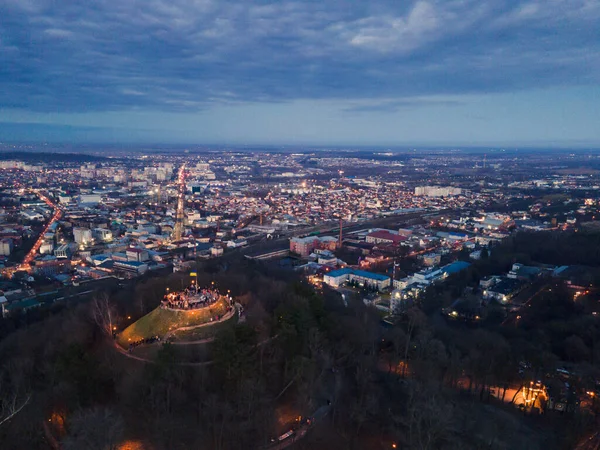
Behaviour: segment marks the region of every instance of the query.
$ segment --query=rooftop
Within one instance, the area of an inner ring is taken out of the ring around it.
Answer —
[[[328,276],[336,278],[342,276],[353,274],[364,278],[368,278],[380,281],[384,281],[390,278],[385,275],[359,270],[348,268],[343,268],[327,273]]]
[[[441,271],[447,274],[452,274],[457,273],[468,268],[471,264],[467,262],[463,261],[456,261],[452,263],[445,266],[441,268]]]

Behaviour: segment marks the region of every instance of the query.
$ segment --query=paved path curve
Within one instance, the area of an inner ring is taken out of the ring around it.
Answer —
[[[208,327],[214,325],[222,323],[232,318],[239,310],[239,304],[236,303],[234,308],[230,311],[225,314],[220,320],[211,322],[207,322],[200,324],[191,326],[183,327],[178,328],[170,331],[165,335],[163,339],[165,341],[175,333],[181,331],[188,331],[200,328]]]
[[[191,345],[197,345],[210,343],[214,341],[215,339],[214,337],[210,337],[208,338],[191,341],[176,341],[168,342],[172,345],[182,346]]]
[[[157,363],[153,360],[137,356],[132,354],[125,350],[115,341],[112,342],[117,351],[123,355],[131,359],[134,359],[141,362],[153,364]],[[180,366],[197,367],[208,366],[215,362],[212,360],[209,361],[193,363],[176,363],[174,364]],[[259,347],[269,343],[270,342],[279,337],[279,335],[275,335],[275,336],[265,339],[257,344],[256,347]],[[178,345],[186,345],[186,343],[181,343]],[[214,337],[209,339],[214,340]],[[210,342],[208,339],[206,342]],[[205,342],[199,341],[201,343]]]
[[[198,328],[223,322],[230,319],[236,313],[240,311],[241,305],[237,302],[234,309],[225,315],[223,317],[220,321],[214,322],[210,322],[190,327],[182,327],[167,333],[166,338],[173,332]],[[132,354],[120,346],[116,340],[113,340],[113,344],[117,351],[128,358],[147,363],[156,364],[155,361]],[[216,338],[213,337],[195,341],[183,342],[170,342],[174,345],[185,345],[204,344],[212,342]],[[176,363],[176,365],[181,366],[199,367],[213,364],[213,360],[209,361],[193,363],[184,363],[186,362]],[[257,347],[271,341],[274,338],[269,338],[259,343]]]
[[[156,364],[156,361],[150,359],[137,356],[132,354],[125,350],[115,341],[113,341],[114,345],[118,352],[127,357],[145,363]],[[194,363],[186,362],[175,363],[175,365],[180,366],[198,367],[211,365],[215,361],[211,361],[199,362]]]

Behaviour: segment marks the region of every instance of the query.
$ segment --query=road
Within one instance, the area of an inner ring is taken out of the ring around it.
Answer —
[[[62,209],[40,191],[36,189],[31,191],[38,195],[44,202],[54,210],[51,218],[44,228],[33,246],[25,256],[22,262],[15,267],[3,269],[2,274],[10,276],[16,271],[21,270],[29,272],[32,269],[31,264],[36,256],[38,251],[44,240],[44,236],[48,231],[52,225],[60,219],[62,215]]]
[[[44,240],[44,236],[48,231],[53,224],[59,220],[62,215],[62,210],[47,197],[38,190],[33,190],[46,204],[54,209],[53,215],[51,219],[47,224],[44,229],[40,234],[37,240],[34,245],[29,252],[25,257],[23,261],[19,266],[19,270],[25,270],[29,271],[31,268],[31,264]]]
[[[167,340],[172,337],[175,333],[183,331],[189,331],[201,328],[209,328],[214,325],[222,323],[232,318],[235,314],[239,314],[239,308],[237,303],[235,308],[223,315],[220,320],[213,321],[186,327],[180,327],[172,330],[167,333],[163,338],[163,340]]]

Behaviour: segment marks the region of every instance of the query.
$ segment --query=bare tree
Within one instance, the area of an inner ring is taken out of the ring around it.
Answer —
[[[31,400],[32,394],[30,390],[26,389],[24,385],[25,381],[25,369],[24,365],[28,362],[19,361],[19,363],[12,363],[0,373],[0,426],[7,422],[23,410]]]
[[[408,322],[406,336],[406,342],[404,356],[404,363],[402,369],[402,376],[406,378],[406,370],[408,362],[408,357],[411,344],[416,329],[418,329],[426,324],[426,317],[421,310],[417,308],[413,308],[407,312]]]
[[[406,415],[399,420],[404,424],[408,442],[409,448],[423,450],[430,450],[443,447],[444,442],[448,440],[452,433],[455,413],[452,404],[444,399],[437,386],[423,384],[419,382],[411,381],[407,386],[408,394]]]
[[[0,426],[11,419],[24,409],[31,399],[32,393],[21,393],[17,391],[9,392],[2,392],[2,387],[0,384],[0,391],[2,398],[0,401]]]
[[[94,320],[103,333],[109,336],[112,335],[113,329],[114,328],[115,314],[108,295],[107,293],[102,293],[95,296],[91,305],[91,313]]]

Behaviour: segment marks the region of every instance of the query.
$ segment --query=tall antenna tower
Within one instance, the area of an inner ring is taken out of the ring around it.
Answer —
[[[185,194],[185,180],[184,176],[185,164],[180,168],[178,179],[179,185],[177,206],[176,219],[174,231],[173,236],[174,236],[174,240],[179,241],[182,239],[183,225],[184,212]]]
[[[183,204],[183,200],[180,198],[178,201],[178,206],[176,215],[176,219],[174,231],[174,240],[178,241],[182,239],[183,225],[183,207],[179,206]]]

